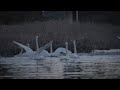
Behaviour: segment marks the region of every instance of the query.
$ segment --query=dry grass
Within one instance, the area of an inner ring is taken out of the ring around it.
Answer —
[[[39,45],[40,47],[52,40],[54,41],[53,46],[54,51],[57,48],[61,46],[65,47],[65,41],[68,41],[69,43],[69,49],[73,51],[73,47],[72,40],[77,40],[77,48],[79,52],[89,52],[93,50],[94,49],[105,49],[116,48],[120,48],[120,40],[117,40],[116,36],[119,35],[120,35],[120,30],[119,32],[120,27],[118,26],[113,26],[109,24],[104,24],[78,23],[69,24],[63,21],[50,21],[46,22],[41,22],[27,23],[16,25],[1,25],[0,28],[0,55],[5,56],[12,56],[20,52],[20,50],[17,46],[12,43],[13,40],[15,40],[24,44],[25,44],[29,43],[31,46],[31,48],[35,50],[35,35],[38,35],[39,37]]]

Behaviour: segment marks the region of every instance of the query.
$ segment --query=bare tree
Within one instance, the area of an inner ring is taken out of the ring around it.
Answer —
[[[79,20],[79,12],[77,11],[75,11],[75,15],[74,15],[74,11],[65,11],[64,20],[71,24],[72,22],[73,24],[73,20],[74,18],[72,17],[75,16],[75,22],[78,22]]]
[[[69,23],[71,24],[73,21],[73,15],[72,11],[65,11],[64,20]]]
[[[77,10],[76,13],[76,22],[78,22],[78,16],[79,18],[78,12]]]

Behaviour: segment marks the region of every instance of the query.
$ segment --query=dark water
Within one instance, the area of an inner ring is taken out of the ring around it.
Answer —
[[[50,60],[31,60],[31,61],[27,59],[25,61],[21,59],[22,60],[14,60],[10,59],[9,62],[10,63],[5,63],[8,62],[8,61],[0,63],[0,79],[119,79],[120,77],[120,61],[115,60],[107,62],[99,61],[93,62],[89,61],[85,62],[81,60],[82,61],[77,62],[74,60],[65,60],[55,59],[51,58]]]

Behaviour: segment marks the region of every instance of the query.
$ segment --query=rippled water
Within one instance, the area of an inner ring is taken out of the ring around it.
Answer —
[[[31,60],[28,58],[23,57],[11,58],[4,58],[0,59],[0,79],[119,79],[120,77],[120,56],[101,56],[97,57],[91,56],[81,56],[81,58],[77,59],[66,60],[58,58],[53,57],[49,58],[47,58],[44,60]],[[86,60],[89,59],[91,60]]]

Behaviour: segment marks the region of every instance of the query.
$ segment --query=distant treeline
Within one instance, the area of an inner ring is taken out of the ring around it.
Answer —
[[[11,24],[16,24],[26,22],[42,21],[44,21],[55,20],[60,20],[65,18],[63,18],[64,16],[64,12],[62,11],[45,11],[44,15],[42,12],[43,11],[0,11],[0,24],[4,24],[8,25]],[[119,25],[120,23],[120,11],[79,11],[79,19],[78,17],[79,21],[80,22],[84,22],[99,23],[108,23],[115,24]],[[73,20],[74,18],[75,14],[74,16],[75,11],[73,11]]]
[[[0,11],[0,24],[10,25],[13,24],[19,24],[25,22],[42,21],[50,20],[49,19],[49,17],[42,15],[42,11]]]

